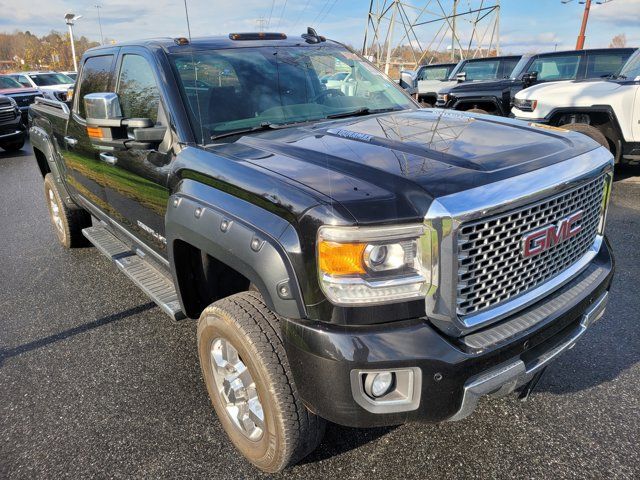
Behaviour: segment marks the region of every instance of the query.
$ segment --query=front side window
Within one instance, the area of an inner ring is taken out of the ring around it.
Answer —
[[[418,75],[417,80],[421,81],[422,80],[443,80],[447,78],[449,71],[449,67],[424,67]]]
[[[71,84],[75,82],[72,79],[65,75],[60,73],[50,73],[46,74],[38,74],[30,75],[30,77],[37,86],[52,86],[66,84]]]
[[[157,121],[160,95],[152,68],[143,56],[132,54],[125,54],[123,58],[122,63],[117,91],[119,98],[123,116],[126,118],[150,118],[154,123]]]
[[[548,56],[536,58],[529,67],[527,73],[537,72],[537,76],[538,80],[543,81],[571,80],[576,78],[581,58],[581,54],[570,54],[568,55]]]
[[[468,62],[462,67],[458,73],[466,73],[466,80],[489,80],[497,78],[499,72],[500,60],[495,60],[493,61]]]
[[[28,79],[25,75],[19,75],[15,77],[13,77],[17,82],[24,87],[32,87],[32,85]]]
[[[101,56],[91,57],[86,60],[82,69],[79,92],[79,112],[82,117],[85,118],[84,96],[91,93],[99,93],[108,91],[111,75],[111,69],[113,61],[113,55],[105,55]]]
[[[208,144],[210,138],[230,132],[258,127],[265,124],[285,124],[325,119],[337,115],[362,114],[363,110],[370,112],[416,108],[412,101],[397,87],[382,74],[355,54],[341,47],[330,45],[321,46],[241,48],[174,54],[172,59],[189,106],[196,133]]]

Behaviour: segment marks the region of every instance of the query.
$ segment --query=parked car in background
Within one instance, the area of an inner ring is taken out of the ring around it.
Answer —
[[[447,108],[505,116],[509,115],[515,94],[523,89],[539,83],[603,77],[617,73],[635,49],[631,48],[609,48],[607,49],[597,49],[555,52],[524,56],[513,70],[510,78],[456,85],[448,85],[439,91],[436,107]]]
[[[610,150],[616,160],[632,163],[640,163],[640,49],[632,55],[619,72],[604,79],[552,83],[537,85],[517,93],[512,112],[518,119],[560,127],[581,132],[589,136]]]
[[[25,87],[38,88],[46,98],[62,101],[66,101],[68,89],[74,85],[75,81],[62,73],[50,71],[43,72],[37,71],[32,72],[24,72],[9,74],[8,76],[14,79]]]
[[[22,121],[26,124],[29,106],[35,101],[35,98],[43,96],[42,92],[37,89],[29,87],[24,87],[14,79],[8,76],[0,76],[0,94],[11,98],[15,101],[21,111]]]
[[[321,82],[325,85],[327,89],[336,89],[340,90],[343,83],[348,80],[351,74],[348,72],[340,71],[322,79],[321,78]]]
[[[465,82],[489,80],[504,78],[508,78],[522,56],[513,56],[491,57],[475,59],[461,60],[451,72],[447,80],[419,80],[417,83],[417,99],[424,106],[429,107],[435,105],[438,92],[445,87],[452,86]]]
[[[434,63],[436,64],[422,65],[417,70],[402,70],[399,82],[400,86],[410,91],[411,94],[415,93],[412,89],[417,88],[417,81],[434,80],[440,80],[440,81],[448,79],[451,73],[457,64],[455,63]]]
[[[24,145],[27,134],[27,130],[25,124],[23,123],[20,108],[14,99],[8,96],[0,95],[0,148],[10,152],[20,150]]]

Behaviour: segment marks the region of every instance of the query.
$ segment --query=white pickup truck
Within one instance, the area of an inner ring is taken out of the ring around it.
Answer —
[[[633,163],[640,163],[640,49],[630,57],[618,74],[604,79],[546,83],[533,86],[516,94],[512,113],[518,119],[555,126],[584,133],[611,150],[617,162],[622,161]]]

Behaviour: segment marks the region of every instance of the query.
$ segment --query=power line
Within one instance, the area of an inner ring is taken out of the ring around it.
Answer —
[[[300,14],[297,18],[294,24],[294,26],[297,26],[300,22],[309,5],[311,0],[307,0],[307,1]]]
[[[273,12],[275,4],[275,0],[272,0],[272,3],[270,11],[269,16],[267,23],[267,28],[269,28]]]
[[[313,24],[315,24],[322,14],[327,6],[329,5],[330,0],[326,0],[325,3],[320,10],[316,16],[313,21]]]
[[[322,17],[323,18],[319,19],[318,24],[322,23],[326,18],[337,2],[337,0],[334,0],[333,4],[330,6]]]
[[[280,28],[279,27],[282,21],[287,4],[287,0],[285,0],[283,7],[280,14],[280,19],[279,17],[278,23],[276,28]]]

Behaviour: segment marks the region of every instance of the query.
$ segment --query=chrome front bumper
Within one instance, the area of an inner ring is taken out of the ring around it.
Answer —
[[[575,346],[576,342],[582,337],[589,327],[603,315],[609,298],[609,293],[605,292],[584,314],[577,328],[559,344],[536,358],[526,363],[520,359],[504,363],[469,379],[465,384],[462,402],[458,412],[448,420],[453,421],[461,420],[468,416],[474,411],[479,400],[482,396],[489,395],[501,396],[512,392],[517,388],[529,382],[535,374],[539,372],[561,354]]]

